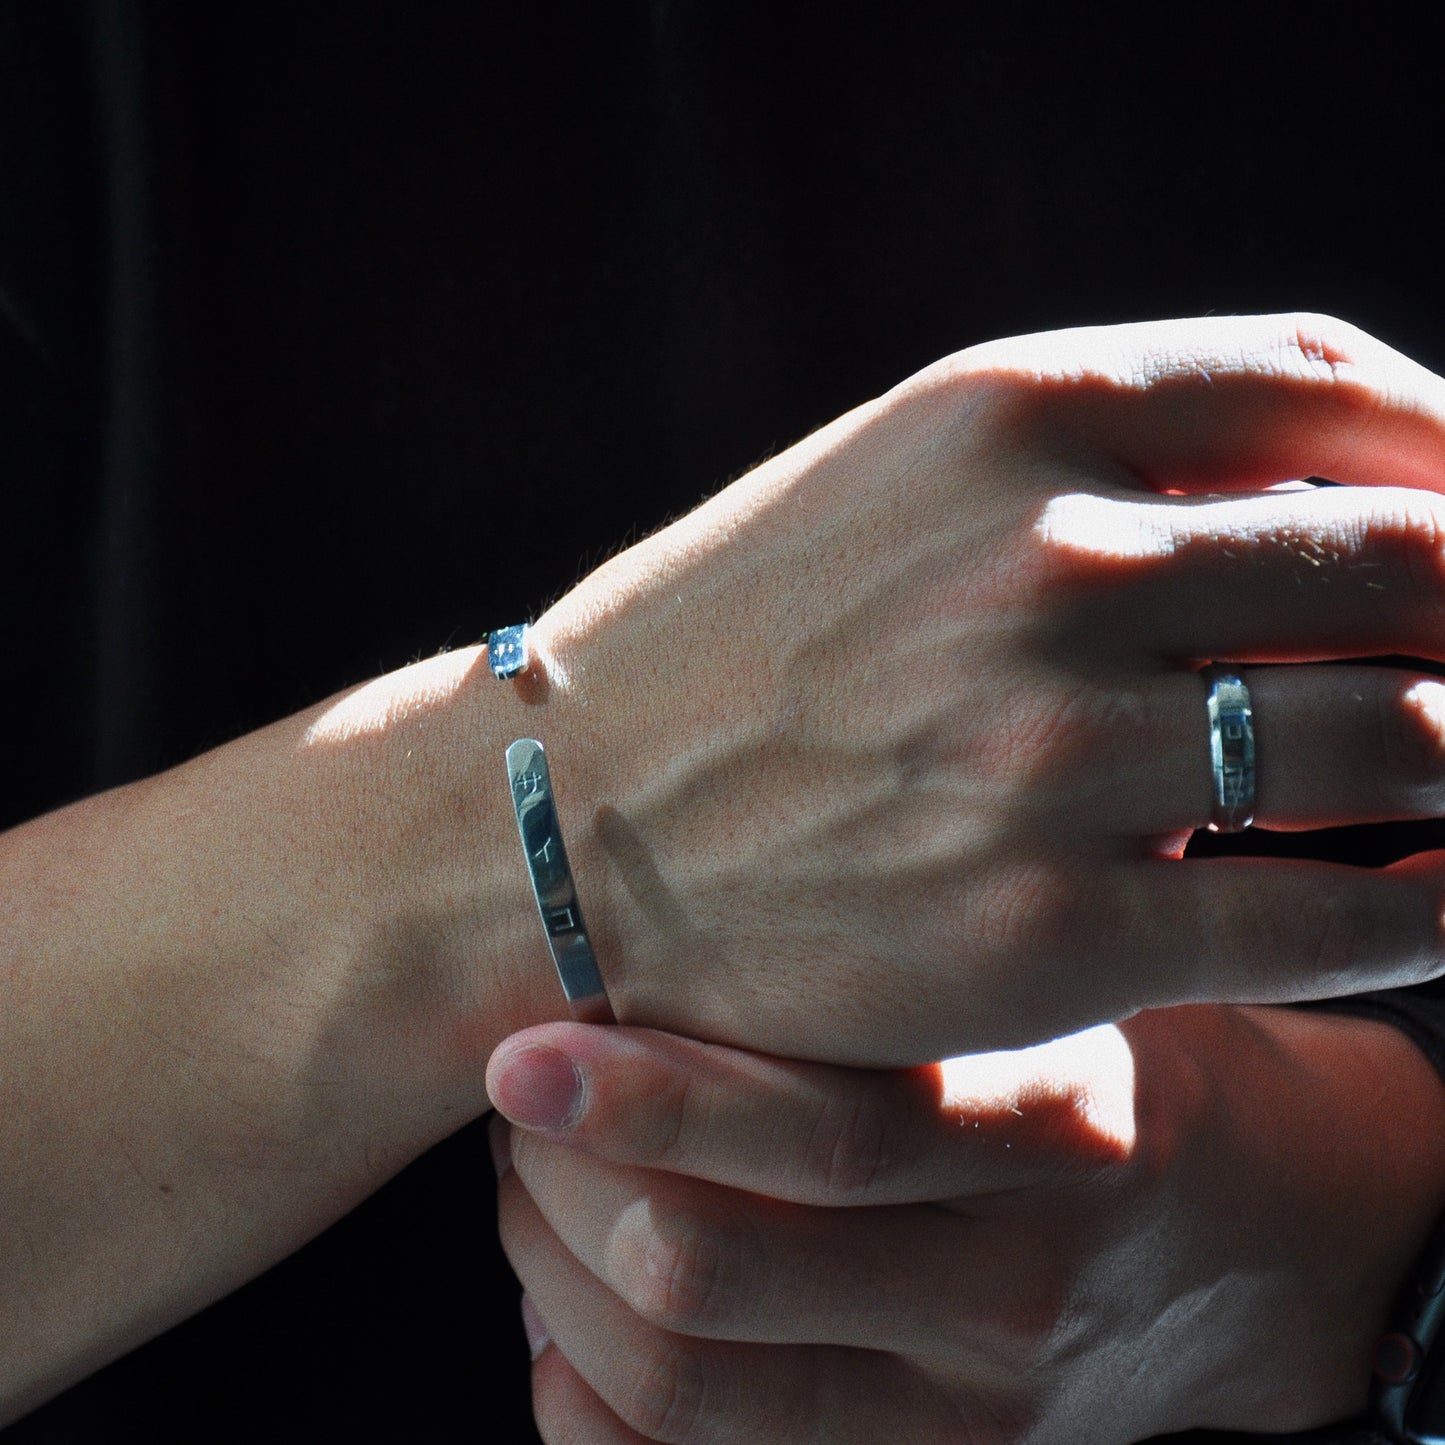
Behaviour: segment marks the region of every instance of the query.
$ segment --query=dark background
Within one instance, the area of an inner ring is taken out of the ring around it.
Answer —
[[[1444,138],[1437,46],[1388,6],[1314,8],[1307,30],[1262,8],[1235,24],[1214,7],[1011,6],[607,0],[603,3],[198,5],[0,2],[0,600],[4,600],[1,823],[170,764],[365,677],[537,611],[595,561],[819,424],[945,352],[997,335],[1090,322],[1301,307],[1341,313],[1437,368],[1445,365],[1439,164]],[[42,1409],[6,1435],[15,1441],[527,1440],[526,1356],[511,1277],[497,1248],[486,1140],[474,1125],[433,1151],[322,1238],[239,1293]],[[482,1336],[500,1318],[504,1348]]]

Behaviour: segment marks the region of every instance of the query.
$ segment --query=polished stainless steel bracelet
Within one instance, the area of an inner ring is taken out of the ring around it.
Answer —
[[[545,933],[561,984],[574,1018],[588,1023],[611,1023],[615,1019],[584,922],[558,822],[545,751],[538,740],[527,738],[515,740],[505,751],[513,803],[525,859]]]

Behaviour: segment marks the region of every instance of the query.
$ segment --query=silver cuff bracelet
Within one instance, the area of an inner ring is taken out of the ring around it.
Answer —
[[[544,749],[539,740],[523,738],[515,741],[505,750],[511,791],[525,859],[546,936],[573,1018],[587,1023],[613,1023],[615,1019],[584,923],[558,823]]]

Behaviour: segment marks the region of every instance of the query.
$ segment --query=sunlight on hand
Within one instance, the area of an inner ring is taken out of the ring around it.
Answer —
[[[1106,1024],[1029,1048],[961,1056],[941,1063],[943,1108],[964,1115],[1012,1113],[1026,1118],[1031,1106],[1070,1104],[1081,1126],[1100,1139],[1109,1141],[1125,1154],[1132,1150],[1136,1137],[1135,1060],[1127,1039],[1116,1025]]]

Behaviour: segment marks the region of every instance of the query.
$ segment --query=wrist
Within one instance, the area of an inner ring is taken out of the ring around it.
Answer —
[[[444,655],[378,680],[317,710],[307,721],[305,749],[318,775],[306,787],[329,798],[331,816],[319,817],[317,875],[332,882],[314,924],[335,936],[333,996],[344,1025],[332,1027],[333,1038],[370,1080],[377,1127],[395,1131],[403,1146],[413,1153],[489,1107],[482,1079],[491,1049],[523,1025],[566,1017],[566,1007],[535,906],[511,804],[504,750],[514,739],[534,733],[553,742],[558,756],[575,765],[588,747],[565,690],[551,687],[544,672],[501,685],[489,674],[479,648]],[[574,802],[586,795],[575,787],[565,796]]]
[[[749,549],[737,548],[727,569],[709,562],[719,544],[734,542],[756,500],[748,488],[735,488],[597,570],[545,614],[532,628],[533,650],[567,721],[562,746],[540,729],[556,787],[558,814],[612,1008],[624,1023],[676,1029],[694,1036],[785,1051],[796,1037],[783,1027],[771,1041],[759,1035],[781,1019],[748,994],[747,970],[734,967],[742,938],[766,890],[756,873],[772,857],[763,840],[779,826],[778,769],[786,766],[787,736],[776,663],[754,620],[765,610],[763,583],[744,574]],[[792,1000],[780,990],[777,1013],[781,1016]],[[697,633],[698,617],[709,619],[706,634]]]
[[[0,1211],[27,1224],[1,1255],[0,1419],[16,1412],[251,1277],[326,1226],[429,1145],[485,1109],[484,1068],[492,1046],[513,1029],[565,1014],[529,890],[508,798],[504,745],[536,723],[536,710],[458,653],[385,678],[217,749],[177,769],[39,819],[0,838],[0,963],[8,979],[0,1089],[6,1168]],[[562,714],[546,725],[572,751]]]
[[[216,1061],[215,1089],[244,1101],[228,1143],[243,1161],[253,1148],[270,1163],[305,1164],[333,1190],[365,1194],[413,1156],[488,1107],[482,1076],[492,1047],[516,1028],[566,1015],[530,892],[508,796],[504,746],[540,719],[511,686],[498,686],[471,650],[447,654],[363,685],[120,793],[81,806],[105,811],[106,872],[121,882],[111,933],[177,1015],[178,1038],[195,1059]],[[333,1144],[336,1168],[317,1168]]]

